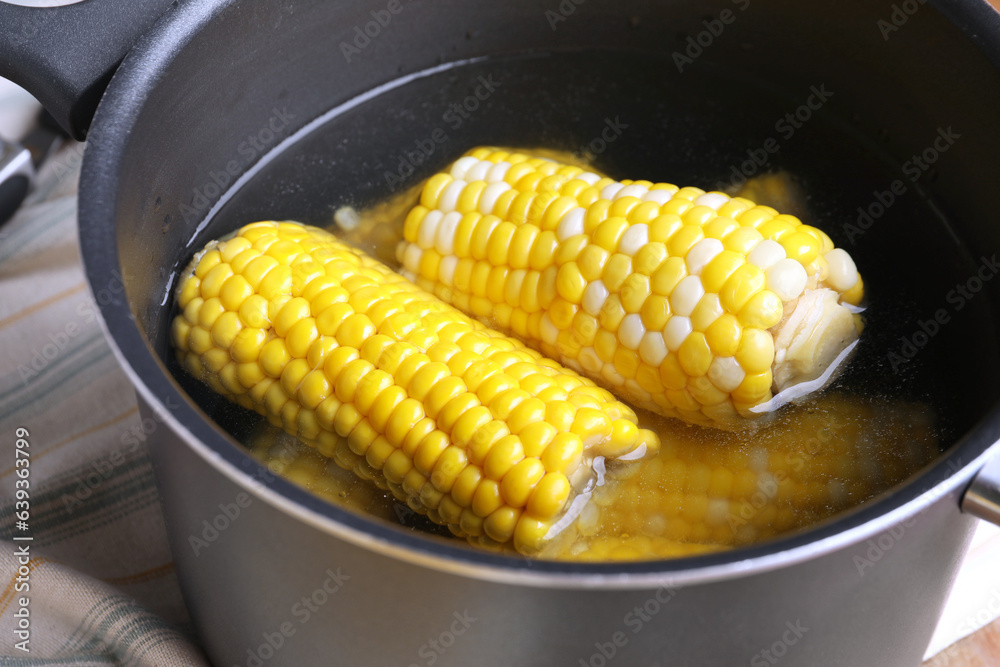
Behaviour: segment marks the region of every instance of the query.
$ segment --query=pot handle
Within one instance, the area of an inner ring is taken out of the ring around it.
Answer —
[[[966,491],[961,502],[962,511],[1000,526],[1000,455],[993,457],[978,473]]]
[[[178,0],[85,0],[76,4],[56,7],[28,7],[0,1],[0,75],[13,81],[33,94],[68,132],[77,139],[84,139],[101,97],[114,71],[143,33]]]

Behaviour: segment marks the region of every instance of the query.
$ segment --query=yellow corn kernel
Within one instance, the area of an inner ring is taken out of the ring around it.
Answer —
[[[542,517],[554,515],[553,509],[564,506],[571,493],[571,486],[566,476],[559,472],[547,472],[537,483],[531,491],[526,504],[528,515]]]
[[[647,299],[651,296],[652,290],[649,277],[642,273],[635,272],[629,275],[620,287],[620,299],[624,310],[628,313],[638,313],[642,308]]]
[[[704,225],[704,233],[707,238],[713,238],[723,240],[733,233],[738,231],[742,227],[736,221],[731,218],[720,215],[712,218]]]
[[[735,354],[737,360],[742,368],[749,374],[763,373],[771,368],[775,352],[772,337],[765,331],[758,329],[748,328],[743,330],[742,336]]]
[[[670,239],[667,245],[669,253],[672,257],[685,257],[690,249],[699,241],[705,237],[701,226],[696,224],[689,224],[685,223]]]
[[[640,312],[643,323],[647,330],[659,331],[665,327],[671,315],[669,301],[667,297],[657,294],[651,294],[643,303]]]
[[[516,508],[524,508],[534,489],[539,482],[546,474],[546,469],[543,463],[537,458],[524,458],[513,466],[504,476],[500,488],[503,498],[507,505]]]
[[[691,378],[699,377],[707,373],[713,359],[712,351],[703,333],[695,332],[688,336],[678,350],[678,360],[686,375]]]
[[[765,330],[775,326],[781,321],[784,313],[782,300],[771,290],[762,290],[752,297],[738,313],[739,320],[744,326]]]
[[[580,304],[588,282],[581,273],[580,268],[576,262],[570,262],[563,265],[558,271],[556,282],[557,284],[557,291],[562,298],[571,303],[576,304]]]
[[[765,287],[765,279],[764,272],[756,266],[751,264],[744,264],[735,270],[726,281],[719,293],[722,304],[730,313],[738,313],[750,299]]]
[[[670,296],[676,286],[688,275],[684,261],[681,257],[670,257],[656,270],[652,276],[651,287],[654,292],[662,296]]]
[[[617,249],[618,243],[628,227],[628,222],[624,219],[620,217],[610,217],[598,225],[593,234],[592,238],[592,242],[612,254]]]
[[[780,242],[785,251],[788,258],[798,261],[805,266],[809,264],[815,260],[819,253],[821,246],[820,240],[800,228],[798,230],[781,237]]]

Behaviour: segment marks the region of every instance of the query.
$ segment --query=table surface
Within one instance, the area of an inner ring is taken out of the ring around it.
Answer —
[[[1000,661],[1000,618],[977,632],[945,649],[935,657],[925,662],[923,667],[995,667]]]

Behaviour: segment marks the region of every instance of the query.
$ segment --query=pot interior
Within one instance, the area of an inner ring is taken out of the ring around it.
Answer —
[[[103,218],[118,221],[113,258],[125,279],[127,303],[101,303],[123,353],[157,397],[193,401],[227,434],[244,441],[257,423],[176,369],[167,342],[175,275],[204,243],[257,219],[288,219],[329,227],[339,207],[364,208],[410,188],[476,145],[538,147],[575,152],[611,176],[724,189],[764,173],[786,172],[805,195],[803,217],[851,252],[865,280],[868,297],[864,342],[838,387],[867,395],[900,397],[933,407],[945,446],[958,442],[997,402],[998,359],[994,313],[1000,291],[993,262],[1000,236],[990,195],[1000,141],[993,122],[1000,100],[998,71],[961,31],[927,4],[886,34],[891,9],[854,1],[823,17],[796,2],[523,2],[503,7],[417,0],[388,8],[378,3],[264,2],[245,12],[238,3],[220,4],[214,18],[169,56],[138,52],[158,75],[157,86],[115,110],[103,109],[97,124],[127,117],[130,131],[116,139],[107,133],[93,152],[121,149],[112,183],[101,183],[112,203]],[[116,307],[131,312],[142,340],[118,328]],[[228,446],[221,431],[204,437],[212,447]],[[368,249],[391,263],[393,249],[382,246]]]

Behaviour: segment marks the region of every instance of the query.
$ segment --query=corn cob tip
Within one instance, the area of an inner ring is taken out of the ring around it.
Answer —
[[[792,307],[789,316],[773,330],[776,351],[773,369],[774,385],[779,393],[800,384],[816,380],[822,376],[840,354],[859,338],[860,333],[854,313],[839,301],[839,295],[832,289],[805,290]]]

